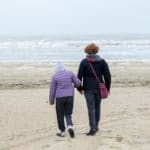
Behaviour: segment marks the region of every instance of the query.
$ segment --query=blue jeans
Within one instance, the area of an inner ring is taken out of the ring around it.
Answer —
[[[91,131],[92,130],[96,130],[98,127],[100,119],[101,111],[101,99],[99,93],[94,93],[86,91],[84,92],[85,96],[88,110],[89,123]]]
[[[73,106],[73,96],[70,96],[66,97],[56,98],[56,111],[57,117],[58,127],[61,131],[65,131],[65,127],[64,118],[65,116],[66,120],[67,126],[72,125],[73,125],[72,121],[72,117],[71,114],[72,116]]]

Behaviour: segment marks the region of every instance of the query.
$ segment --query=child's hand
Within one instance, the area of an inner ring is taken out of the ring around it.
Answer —
[[[53,105],[55,103],[50,102],[50,105]]]

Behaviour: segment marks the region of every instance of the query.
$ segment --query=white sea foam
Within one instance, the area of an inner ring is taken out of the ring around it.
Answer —
[[[84,47],[88,44],[92,42],[98,43],[96,44],[100,46],[100,53],[103,57],[109,61],[150,61],[150,40],[148,39],[116,40],[109,40],[111,39],[101,40],[97,39],[97,40],[57,40],[45,39],[19,40],[12,40],[8,39],[10,40],[1,40],[0,43],[0,62],[37,62],[35,63],[40,62],[42,63],[47,62],[54,62],[58,60],[62,60],[66,62],[77,62],[81,60],[85,55],[83,51]]]

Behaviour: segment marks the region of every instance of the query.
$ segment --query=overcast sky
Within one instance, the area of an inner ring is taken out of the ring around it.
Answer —
[[[150,33],[150,0],[0,0],[0,35],[40,35],[63,34],[89,34],[114,33],[118,34],[123,33]]]

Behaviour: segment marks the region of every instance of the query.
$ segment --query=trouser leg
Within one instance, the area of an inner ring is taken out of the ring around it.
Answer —
[[[98,128],[100,119],[101,117],[101,99],[99,95],[100,94],[95,94],[95,116],[96,128]]]
[[[64,117],[64,100],[60,98],[56,98],[56,111],[57,117],[58,127],[61,131],[65,131]]]
[[[95,114],[95,99],[94,94],[89,92],[85,91],[85,96],[87,104],[88,112],[89,122],[90,128],[91,130],[95,130],[96,129]]]
[[[73,125],[72,120],[73,104],[73,96],[68,96],[70,97],[66,97],[65,108],[65,114],[67,126],[72,126]]]

